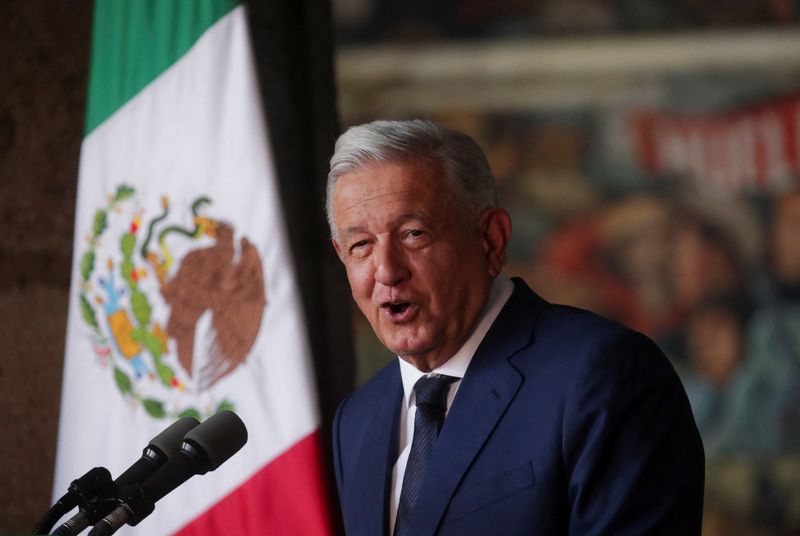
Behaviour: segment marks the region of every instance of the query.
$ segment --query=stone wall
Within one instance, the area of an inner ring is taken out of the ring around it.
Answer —
[[[49,507],[54,463],[72,249],[77,170],[82,131],[88,64],[91,2],[11,0],[0,5],[0,52],[2,71],[0,78],[0,431],[0,476],[4,498],[0,503],[0,531],[30,531],[37,517]]]

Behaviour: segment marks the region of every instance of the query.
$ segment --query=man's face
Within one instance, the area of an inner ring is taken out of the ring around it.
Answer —
[[[467,338],[487,298],[492,279],[500,271],[510,227],[507,214],[500,209],[489,209],[479,216],[467,217],[458,198],[438,169],[411,164],[377,163],[339,177],[333,195],[333,211],[337,234],[333,244],[345,266],[354,299],[384,346],[422,370],[430,370],[442,364],[454,354]]]

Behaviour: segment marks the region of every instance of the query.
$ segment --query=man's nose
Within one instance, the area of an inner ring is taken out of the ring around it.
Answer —
[[[373,258],[375,265],[375,281],[386,286],[394,286],[409,278],[410,273],[406,264],[404,255],[396,245],[388,242],[386,243],[378,243],[374,250]]]

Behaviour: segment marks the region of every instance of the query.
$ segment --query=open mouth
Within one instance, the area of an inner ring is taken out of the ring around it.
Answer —
[[[387,303],[383,304],[383,307],[389,310],[392,315],[398,315],[403,313],[409,308],[410,304],[408,302],[404,302],[395,302]]]
[[[416,305],[406,301],[395,301],[393,302],[386,302],[381,305],[381,309],[386,318],[393,323],[405,323],[413,320],[419,307]]]

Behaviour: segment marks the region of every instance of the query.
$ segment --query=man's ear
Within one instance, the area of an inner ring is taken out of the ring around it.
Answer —
[[[506,249],[510,238],[512,226],[509,214],[503,208],[491,208],[484,211],[481,215],[481,227],[483,244],[490,276],[495,277],[500,274],[502,267],[506,261]]]
[[[342,260],[342,258],[341,249],[339,244],[336,240],[335,238],[331,238],[331,242],[333,246],[336,253],[340,260]]]

